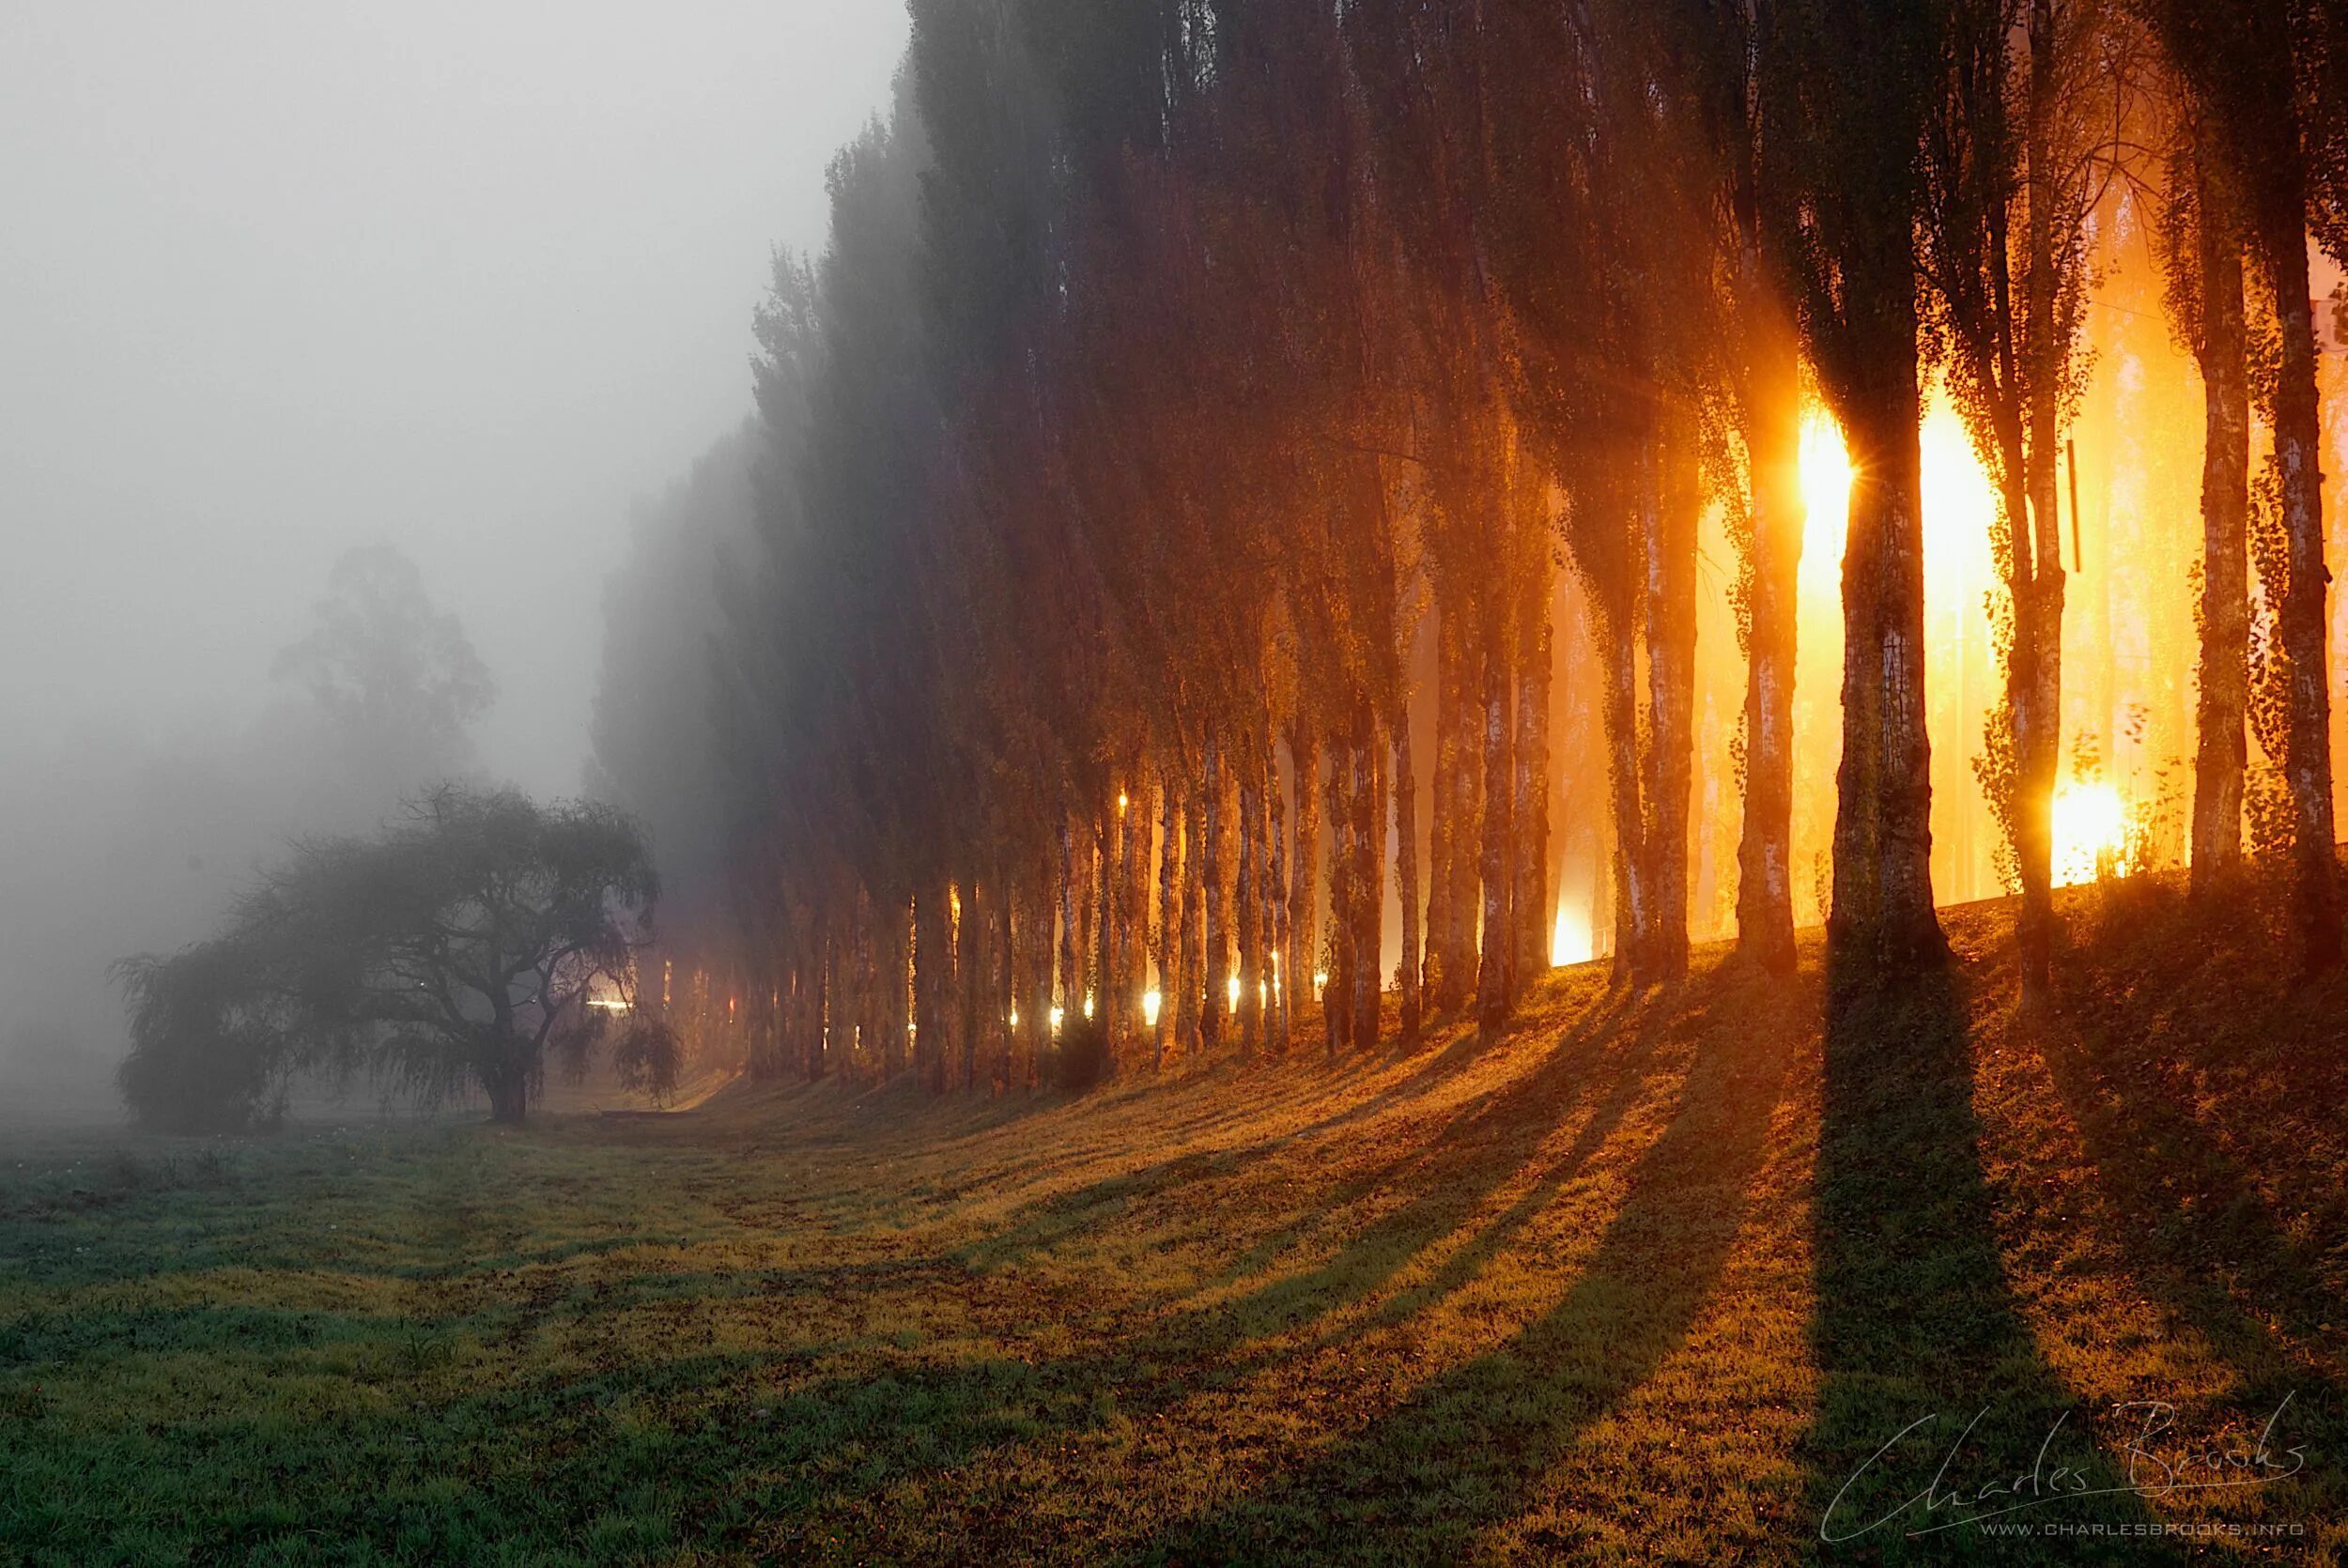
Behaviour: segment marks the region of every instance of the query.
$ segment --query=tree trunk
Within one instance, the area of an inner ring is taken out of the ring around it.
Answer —
[[[1100,819],[1096,816],[1076,825],[1080,876],[1078,890],[1079,923],[1076,1016],[1096,1017],[1100,1002],[1097,992],[1102,955],[1106,939],[1104,904],[1102,897],[1105,860]]]
[[[1550,902],[1548,886],[1549,702],[1553,649],[1550,609],[1554,573],[1544,525],[1531,518],[1524,525],[1534,531],[1525,553],[1522,596],[1517,609],[1520,664],[1516,705],[1512,916],[1515,940],[1512,996],[1550,967]]]
[[[1649,965],[1645,947],[1651,889],[1645,848],[1645,818],[1641,804],[1636,676],[1636,623],[1627,584],[1613,584],[1592,598],[1600,648],[1602,687],[1600,714],[1606,742],[1610,812],[1614,832],[1612,857],[1613,907],[1614,927],[1613,974],[1616,983],[1644,984]]]
[[[1460,851],[1452,808],[1456,777],[1462,763],[1460,693],[1458,669],[1462,634],[1460,616],[1448,603],[1438,607],[1435,727],[1426,932],[1422,981],[1431,1007],[1440,1012],[1450,1007],[1452,958],[1449,944],[1454,919],[1455,861]]]
[[[1321,773],[1319,739],[1301,714],[1292,724],[1290,743],[1296,803],[1294,832],[1290,841],[1290,872],[1288,887],[1289,908],[1287,964],[1294,995],[1316,1001],[1312,978],[1322,961],[1318,937],[1319,854],[1321,831]]]
[[[1511,723],[1512,665],[1506,594],[1489,597],[1482,641],[1482,767],[1485,788],[1480,855],[1482,929],[1476,988],[1476,1010],[1479,1040],[1491,1044],[1505,1025],[1513,1004],[1511,875],[1514,849],[1513,727]]]
[[[2214,133],[2205,127],[2200,136],[2196,162],[2201,308],[2199,355],[2205,391],[2205,440],[2202,491],[2204,544],[2190,884],[2195,896],[2204,896],[2238,868],[2241,858],[2248,654],[2248,582],[2247,528],[2249,461],[2249,395],[2246,356],[2247,329],[2240,235],[2213,150]]]
[[[1325,1042],[1332,1056],[1351,1046],[1354,990],[1354,952],[1358,930],[1352,887],[1358,867],[1353,842],[1358,822],[1353,804],[1359,786],[1359,764],[1349,730],[1333,750],[1327,784],[1333,838],[1329,884],[1330,930],[1329,979],[1322,992]]]
[[[1358,924],[1355,939],[1354,997],[1352,1025],[1354,1045],[1361,1050],[1374,1050],[1379,1040],[1383,990],[1383,932],[1386,767],[1374,712],[1366,700],[1361,705],[1354,748],[1364,781],[1354,806],[1359,814],[1354,838],[1357,864],[1353,884]]]
[[[911,900],[900,899],[888,906],[886,944],[882,959],[882,998],[886,1035],[884,1076],[890,1076],[910,1065],[909,1007],[910,1001],[908,982],[911,963]]]
[[[853,908],[851,967],[856,1028],[855,1038],[859,1049],[855,1065],[859,1076],[869,1068],[884,1051],[879,1022],[878,969],[871,901],[867,891],[859,886]]]
[[[1079,945],[1081,895],[1074,818],[1062,812],[1058,823],[1058,939],[1055,983],[1055,1008],[1061,1014],[1062,1025],[1077,1017],[1082,987]],[[1058,1028],[1054,1028],[1047,1013],[1046,1077],[1055,1071],[1061,1046]]]
[[[1905,295],[1890,290],[1892,321],[1878,336],[1870,357],[1879,379],[1842,411],[1855,472],[1843,575],[1846,653],[1843,685],[1844,740],[1838,780],[1829,950],[1839,978],[1862,980],[1939,963],[1948,950],[1933,906],[1930,866],[1930,748],[1925,711],[1919,393],[1912,306],[1911,282]]]
[[[1274,1055],[1286,1054],[1290,1042],[1290,999],[1294,972],[1290,962],[1289,900],[1287,887],[1287,806],[1279,772],[1277,746],[1268,724],[1261,740],[1268,817],[1264,887],[1266,948],[1273,961],[1272,1008],[1268,1021],[1269,1048]]]
[[[1685,977],[1689,956],[1688,914],[1689,891],[1688,828],[1693,743],[1695,526],[1701,497],[1692,431],[1659,431],[1648,458],[1650,489],[1644,499],[1649,750],[1641,803],[1645,809],[1644,848],[1654,878],[1642,945],[1646,962],[1645,979],[1668,984]]]
[[[1259,982],[1263,939],[1259,888],[1261,785],[1256,776],[1253,760],[1244,748],[1238,764],[1238,865],[1236,870],[1236,943],[1239,959],[1234,972],[1239,985],[1239,1051],[1243,1061],[1254,1058],[1260,1045],[1263,1010]]]
[[[1195,1059],[1204,1050],[1203,999],[1206,982],[1204,928],[1206,902],[1204,849],[1206,812],[1203,789],[1195,784],[1187,796],[1181,930],[1179,1012],[1177,1037],[1179,1051],[1184,1059]]]
[[[1039,858],[1037,961],[1034,1027],[1030,1034],[1029,1079],[1032,1087],[1047,1086],[1051,1081],[1053,1055],[1057,1043],[1052,1013],[1058,1005],[1055,964],[1059,943],[1059,902],[1057,847],[1047,838]]]
[[[1100,947],[1096,959],[1095,991],[1108,1062],[1114,1062],[1124,1035],[1125,1012],[1120,984],[1129,939],[1125,893],[1126,832],[1130,811],[1130,787],[1106,803],[1098,832],[1102,852],[1098,878]]]
[[[1153,947],[1151,916],[1151,897],[1156,776],[1145,754],[1136,760],[1124,835],[1126,850],[1122,875],[1126,933],[1118,988],[1122,999],[1129,1050],[1138,1044],[1146,1028],[1143,999],[1150,987],[1150,955]]]
[[[996,908],[993,966],[998,1033],[993,1073],[1000,1093],[1008,1093],[1019,1084],[1018,1066],[1023,1048],[1023,1028],[1030,1022],[1023,1005],[1023,982],[1027,975],[1022,947],[1027,944],[1031,917],[1027,875],[1014,843],[1006,843],[997,851],[999,900]]]
[[[959,911],[955,920],[956,1010],[956,1053],[950,1070],[953,1085],[966,1090],[975,1087],[981,1032],[983,1026],[982,890],[975,879],[958,888]]]
[[[1394,778],[1394,827],[1397,850],[1397,868],[1401,912],[1401,951],[1397,977],[1398,995],[1398,1040],[1406,1050],[1419,1043],[1422,1022],[1420,893],[1415,828],[1416,797],[1408,702],[1400,702],[1391,722]]]
[[[505,1126],[520,1126],[525,1122],[528,1104],[529,1074],[521,1063],[519,1047],[511,1040],[500,1042],[499,1060],[480,1076],[489,1103],[491,1123]]]
[[[1097,853],[1091,884],[1095,913],[1096,940],[1088,972],[1088,993],[1093,1004],[1103,1047],[1103,1074],[1113,1075],[1116,1061],[1118,1011],[1112,1004],[1117,967],[1112,937],[1116,920],[1115,877],[1118,858],[1115,835],[1117,821],[1114,801],[1104,802],[1091,835]]]
[[[1181,945],[1180,890],[1182,884],[1182,864],[1181,794],[1171,773],[1160,776],[1160,808],[1159,913],[1156,948],[1159,1006],[1152,1044],[1154,1065],[1162,1069],[1172,1053],[1181,992],[1180,950]]]
[[[2052,0],[2031,0],[2028,28],[2031,60],[2026,126],[2028,180],[2025,296],[2028,339],[2041,361],[2030,366],[2024,472],[2028,490],[2028,534],[2013,541],[2017,562],[2028,552],[2028,570],[2016,572],[2015,623],[2016,658],[2011,692],[2016,726],[2016,823],[2023,900],[2018,930],[2020,992],[2024,1007],[2039,1006],[2048,992],[2056,921],[2052,901],[2052,803],[2060,769],[2062,623],[2065,589],[2061,546],[2058,455],[2061,448],[2061,413],[2054,362],[2056,291],[2052,219],[2051,118],[2056,92]],[[2023,528],[2024,514],[2014,512],[2014,527]]]
[[[811,1084],[824,1076],[829,1018],[830,997],[826,982],[828,945],[825,921],[819,914],[812,918],[807,934],[804,959],[806,978],[806,1024],[800,1067],[803,1078]]]
[[[1442,935],[1444,956],[1435,1005],[1438,1011],[1454,1014],[1465,1009],[1476,987],[1481,836],[1486,788],[1484,774],[1486,755],[1478,669],[1482,655],[1475,623],[1464,614],[1459,618],[1459,638],[1453,676],[1457,690],[1456,757],[1444,786],[1451,821],[1450,884],[1447,901],[1448,928]]]
[[[1754,327],[1751,401],[1746,424],[1753,486],[1750,576],[1747,580],[1748,662],[1744,726],[1744,794],[1737,913],[1738,954],[1770,975],[1791,975],[1797,962],[1790,869],[1793,699],[1796,679],[1800,564],[1805,521],[1800,473],[1800,407],[1799,353],[1792,334],[1771,319]]]
[[[817,1082],[826,1075],[836,1044],[832,1035],[842,1010],[839,969],[839,947],[834,920],[828,912],[818,927],[818,1004],[820,1023],[811,1042],[812,1053],[808,1071],[809,1082]]]
[[[1205,810],[1202,889],[1205,899],[1205,983],[1201,1012],[1201,1050],[1213,1054],[1222,1045],[1228,1005],[1230,902],[1228,884],[1228,824],[1226,766],[1214,730],[1210,726],[1205,746]]]
[[[2275,406],[2275,461],[2287,553],[2286,589],[2277,617],[2281,651],[2288,664],[2288,724],[2284,766],[2294,807],[2295,903],[2309,972],[2325,972],[2339,963],[2341,951],[2331,774],[2326,653],[2326,569],[2321,498],[2321,441],[2304,196],[2291,180],[2297,200],[2276,202],[2262,225],[2264,257],[2281,340]]]

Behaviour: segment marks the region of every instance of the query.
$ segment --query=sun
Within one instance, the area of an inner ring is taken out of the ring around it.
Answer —
[[[1551,961],[1554,968],[1587,962],[1595,957],[1595,945],[1588,911],[1570,899],[1562,898],[1558,903],[1552,930]]]
[[[1836,560],[1840,558],[1855,472],[1844,436],[1831,412],[1815,404],[1805,410],[1801,423],[1799,458],[1800,481],[1805,515],[1804,556]]]
[[[2131,869],[2126,862],[2129,810],[2119,792],[2108,784],[2071,782],[2058,787],[2052,802],[2052,884],[2061,887],[2093,882],[2108,870],[2124,875]]]

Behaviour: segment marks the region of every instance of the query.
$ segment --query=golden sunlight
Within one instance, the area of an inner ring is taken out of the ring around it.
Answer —
[[[2055,886],[2069,886],[2092,882],[2107,872],[2126,875],[2128,810],[2119,792],[2109,784],[2074,782],[2058,787],[2052,807],[2052,880]]]
[[[1595,957],[1595,945],[1588,912],[1572,899],[1560,899],[1552,933],[1551,962],[1553,968],[1587,962]]]
[[[1821,406],[1813,405],[1805,411],[1801,423],[1799,467],[1805,518],[1803,561],[1822,560],[1839,565],[1851,490],[1855,474],[1844,438],[1832,415]]]

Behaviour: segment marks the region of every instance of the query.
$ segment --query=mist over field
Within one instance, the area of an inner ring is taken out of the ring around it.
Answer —
[[[603,595],[637,517],[749,412],[749,326],[773,245],[813,248],[825,232],[826,161],[886,100],[907,25],[892,0],[619,6],[428,4],[382,8],[231,0],[220,5],[18,6],[0,13],[0,1118],[119,1115],[110,1074],[124,1047],[123,1004],[106,970],[127,953],[170,950],[203,936],[238,888],[299,834],[368,828],[408,790],[449,769],[552,797],[581,791],[604,630]],[[411,563],[429,606],[458,623],[495,690],[449,755],[361,746],[278,655],[314,631],[337,561],[385,546]]]
[[[0,1563],[1410,1563],[2348,1561],[2348,0],[419,0],[30,1],[0,8]]]

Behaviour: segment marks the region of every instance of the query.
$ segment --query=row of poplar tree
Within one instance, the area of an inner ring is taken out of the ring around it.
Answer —
[[[714,742],[705,867],[723,885],[740,1005],[758,1061],[779,1070],[919,1070],[935,1084],[1029,1082],[1086,1018],[1130,1061],[1287,1048],[1308,1014],[1334,1051],[1373,1042],[1389,995],[1407,1040],[1434,1014],[1499,1026],[1547,956],[1550,770],[1606,769],[1618,971],[1645,984],[1686,969],[1698,518],[1722,505],[1739,549],[1737,615],[1745,661],[1738,945],[1780,973],[1795,961],[1789,827],[1801,402],[1820,398],[1843,429],[1856,475],[1842,574],[1846,652],[1829,953],[1854,983],[1893,984],[1944,950],[1930,884],[1919,427],[1926,379],[1945,378],[1996,488],[2005,689],[1985,777],[2015,853],[2026,992],[2047,984],[2063,597],[2056,461],[2086,373],[2080,326],[2116,202],[2153,215],[2178,328],[2202,363],[2209,409],[2193,872],[2206,885],[2241,855],[2247,724],[2288,780],[2300,932],[2311,965],[2338,960],[2309,237],[2348,256],[2348,4],[2298,0],[918,0],[893,109],[835,160],[829,246],[813,263],[783,254],[756,323],[756,422],[729,450],[749,525],[725,546],[706,621],[676,633],[713,689],[685,722],[639,679],[637,705]],[[1552,756],[1550,686],[1555,670],[1596,694],[1606,755]],[[1588,646],[1555,647],[1549,614],[1561,564],[1589,605]],[[1413,757],[1409,711],[1422,647],[1433,648],[1434,757]],[[608,687],[598,744],[654,722]],[[1400,965],[1383,970],[1389,873],[1400,895]],[[642,795],[686,744],[639,744]]]

